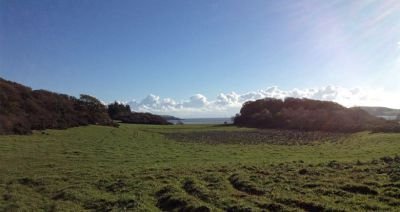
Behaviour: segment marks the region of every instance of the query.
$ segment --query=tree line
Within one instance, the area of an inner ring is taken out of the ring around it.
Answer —
[[[171,124],[164,118],[162,116],[156,115],[149,113],[145,113],[131,112],[131,109],[129,105],[122,104],[122,103],[115,102],[113,103],[108,105],[108,112],[110,116],[113,120],[118,120],[122,122],[122,123],[143,124],[147,124],[166,125]]]
[[[44,90],[34,90],[23,85],[0,78],[0,134],[29,134],[33,130],[56,129],[64,129],[72,127],[95,124],[95,125],[118,126],[111,118],[115,118],[115,113],[93,96],[83,94],[78,98],[64,94],[60,94]],[[145,123],[153,123],[152,120],[156,118],[148,114],[143,114],[130,113],[130,106],[124,106],[125,113],[119,113],[120,118],[124,122],[140,123],[141,119]],[[161,123],[160,119],[158,122]]]
[[[400,131],[400,127],[398,122],[385,120],[371,115],[359,108],[347,108],[333,102],[294,98],[287,98],[283,100],[271,98],[267,98],[258,100],[246,102],[243,106],[240,111],[233,119],[235,125],[245,127],[265,128],[288,129],[292,129],[306,131],[319,131],[342,132],[355,132],[368,130],[371,131]]]

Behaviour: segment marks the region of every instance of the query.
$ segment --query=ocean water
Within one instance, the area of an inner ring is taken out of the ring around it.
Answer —
[[[229,124],[233,123],[231,118],[192,118],[192,119],[174,120],[167,120],[170,122],[174,124],[178,123],[180,121],[184,124],[224,124],[225,122]]]
[[[377,117],[383,118],[387,120],[396,120],[397,118],[397,116],[379,116]]]

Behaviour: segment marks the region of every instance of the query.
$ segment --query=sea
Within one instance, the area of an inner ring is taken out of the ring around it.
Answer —
[[[174,124],[181,122],[184,124],[189,124],[187,125],[194,124],[216,124],[214,125],[223,124],[232,124],[233,122],[231,118],[190,118],[190,119],[172,120],[167,120],[170,122]]]
[[[379,116],[377,117],[383,118],[387,120],[397,120],[398,117],[396,116]]]

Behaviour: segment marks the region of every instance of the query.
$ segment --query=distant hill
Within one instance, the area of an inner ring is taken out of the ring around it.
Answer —
[[[319,131],[342,132],[355,132],[368,130],[373,131],[400,131],[400,127],[399,123],[382,119],[372,115],[360,108],[347,108],[333,102],[306,99],[286,98],[285,100],[269,98],[246,102],[241,109],[239,114],[234,118],[234,124],[238,126],[262,128],[291,129],[307,131]]]
[[[390,116],[395,117],[400,115],[400,109],[395,109],[384,107],[369,107],[364,106],[360,107],[355,107],[358,108],[359,108],[365,111],[374,116],[382,117],[385,116],[389,117]]]
[[[32,130],[55,129],[62,129],[90,124],[109,125],[114,125],[107,113],[106,107],[100,101],[93,97],[88,95],[81,95],[79,99],[75,97],[43,90],[34,90],[23,85],[0,78],[0,134],[28,134]]]

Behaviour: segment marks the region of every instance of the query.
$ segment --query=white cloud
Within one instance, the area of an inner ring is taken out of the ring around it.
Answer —
[[[220,93],[217,97],[215,103],[215,104],[222,107],[227,106],[240,106],[240,95],[234,92],[233,92],[226,94]]]
[[[183,103],[183,107],[190,108],[201,108],[206,107],[209,103],[204,95],[200,94],[193,95],[195,96],[190,97],[189,101],[187,101]]]
[[[275,86],[262,90],[239,94],[234,92],[226,93],[220,93],[215,99],[210,100],[205,96],[201,94],[195,94],[188,99],[179,101],[169,98],[165,98],[152,94],[149,95],[140,101],[133,100],[125,103],[129,104],[134,111],[147,112],[158,114],[164,114],[173,115],[186,118],[189,117],[229,117],[239,112],[241,107],[244,102],[268,97],[273,98],[278,98],[282,99],[286,97],[306,98],[322,100],[334,101],[348,107],[357,106],[375,106],[400,107],[400,99],[396,98],[395,95],[382,89],[348,88],[333,86],[329,86],[318,88],[283,90]]]

